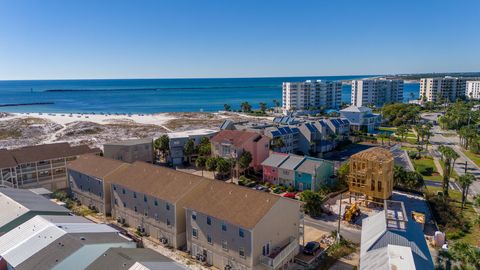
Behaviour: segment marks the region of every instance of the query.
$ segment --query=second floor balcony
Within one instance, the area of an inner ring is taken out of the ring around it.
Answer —
[[[261,263],[266,266],[270,269],[275,270],[280,268],[288,258],[292,255],[296,255],[299,250],[299,244],[296,238],[291,237],[288,244],[280,247],[274,248],[273,252],[265,256],[261,256]]]

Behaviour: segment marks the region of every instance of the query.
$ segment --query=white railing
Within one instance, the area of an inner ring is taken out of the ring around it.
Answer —
[[[299,249],[299,244],[297,240],[295,239],[291,239],[289,244],[280,251],[274,258],[270,258],[269,256],[261,256],[261,263],[270,268],[271,269],[278,269],[287,257],[288,257],[293,253],[297,253]]]

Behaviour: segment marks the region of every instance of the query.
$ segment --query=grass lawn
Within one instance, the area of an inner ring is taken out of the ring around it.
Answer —
[[[478,166],[480,166],[480,155],[474,153],[469,150],[464,151],[462,150],[464,154],[468,157]]]
[[[434,163],[433,159],[429,158],[422,157],[421,159],[415,159],[411,160],[413,164],[416,171],[420,173],[424,170],[429,167],[433,168],[433,172],[431,176],[422,175],[425,180],[442,181],[442,177],[438,172]]]
[[[381,131],[386,131],[395,132],[397,128],[395,127],[379,127],[378,129]]]
[[[455,170],[452,169],[451,177],[452,177],[456,179],[458,179],[458,175],[455,171]],[[439,162],[443,170],[444,170],[445,165],[444,161],[440,160],[439,161]]]

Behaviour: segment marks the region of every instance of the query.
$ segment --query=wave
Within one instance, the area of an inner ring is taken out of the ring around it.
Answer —
[[[129,91],[152,91],[175,90],[199,90],[222,89],[237,89],[242,88],[240,89],[255,88],[277,88],[282,86],[272,85],[263,85],[259,86],[218,86],[196,87],[173,87],[151,88],[132,88],[110,89],[47,89],[42,92],[88,92],[86,91],[93,92],[106,92]]]

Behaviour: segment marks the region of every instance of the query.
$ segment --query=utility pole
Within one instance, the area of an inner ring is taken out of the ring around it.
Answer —
[[[342,195],[344,194],[340,193],[340,201],[338,215],[338,219],[337,236],[337,243],[341,242],[340,241],[340,231],[341,219],[342,219],[341,215],[342,203],[342,198],[343,200]]]

